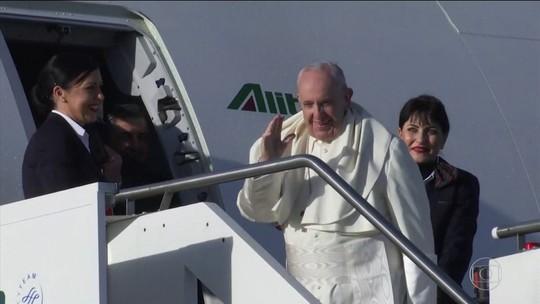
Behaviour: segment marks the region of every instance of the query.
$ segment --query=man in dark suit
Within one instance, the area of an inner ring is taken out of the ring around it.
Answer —
[[[145,185],[172,179],[172,174],[164,162],[164,157],[159,146],[160,144],[146,116],[145,109],[138,103],[121,103],[114,106],[109,112],[107,116],[107,120],[109,124],[108,132],[108,136],[102,136],[107,139],[107,144],[118,153],[122,156],[122,188],[127,188]],[[134,213],[138,214],[144,212],[154,212],[159,210],[161,205],[162,195],[158,195],[146,198],[138,199],[135,203]],[[118,215],[127,213],[125,204],[120,203],[115,206],[114,213]],[[178,195],[174,194],[170,203],[170,207],[175,207],[180,206],[180,201]]]

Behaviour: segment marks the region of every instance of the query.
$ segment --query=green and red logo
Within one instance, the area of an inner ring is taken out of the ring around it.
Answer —
[[[298,112],[296,105],[298,103],[298,99],[293,96],[293,94],[287,93],[264,91],[262,90],[261,85],[252,83],[246,83],[239,91],[227,108],[233,110],[250,111],[255,112],[270,113],[286,115],[292,115]]]

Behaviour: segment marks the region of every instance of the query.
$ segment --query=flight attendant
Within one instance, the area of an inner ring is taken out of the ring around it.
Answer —
[[[430,204],[430,214],[435,244],[435,252],[438,258],[438,264],[456,283],[461,284],[469,265],[473,251],[473,242],[477,229],[477,218],[479,211],[479,195],[480,187],[478,179],[472,174],[449,163],[439,155],[445,144],[449,134],[450,126],[444,105],[438,98],[430,95],[421,95],[407,101],[400,112],[398,134],[408,147],[410,155],[418,165],[423,178]],[[437,304],[449,304],[456,303],[450,297],[439,288],[437,298]]]
[[[25,152],[22,170],[23,191],[26,199],[95,182],[121,182],[121,157],[111,149],[101,144],[99,139],[93,131],[93,125],[99,117],[104,98],[101,88],[103,83],[98,63],[91,57],[78,53],[66,53],[55,55],[48,61],[39,74],[37,82],[31,92],[31,100],[36,111],[47,114],[46,120],[32,136]]]

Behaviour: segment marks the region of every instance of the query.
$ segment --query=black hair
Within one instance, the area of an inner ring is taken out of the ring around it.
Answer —
[[[435,123],[440,126],[444,137],[448,136],[450,128],[449,120],[443,103],[437,98],[433,96],[424,94],[410,99],[404,105],[400,112],[399,119],[399,128],[403,127],[404,123],[412,117],[414,117],[425,123]]]
[[[32,87],[31,94],[31,101],[36,111],[40,114],[46,114],[56,107],[52,98],[52,91],[55,86],[59,86],[64,89],[68,89],[81,82],[91,73],[99,68],[99,62],[88,54],[80,53],[58,53],[51,57],[39,73],[36,84]]]
[[[146,119],[145,113],[142,108],[138,104],[130,103],[122,103],[120,104],[114,105],[107,115],[107,119],[109,123],[114,124],[117,118],[122,119]]]

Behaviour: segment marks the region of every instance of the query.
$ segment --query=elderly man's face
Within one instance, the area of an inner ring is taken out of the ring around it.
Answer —
[[[352,90],[340,87],[331,81],[329,72],[325,70],[308,70],[301,74],[298,81],[298,89],[297,93],[303,114],[305,122],[308,126],[310,135],[320,140],[327,141],[331,141],[337,137],[342,133],[342,124],[346,110],[349,106],[352,95]]]
[[[116,118],[111,135],[111,141],[114,149],[123,157],[127,156],[142,162],[146,160],[148,155],[150,137],[146,121],[142,118],[124,119]]]

